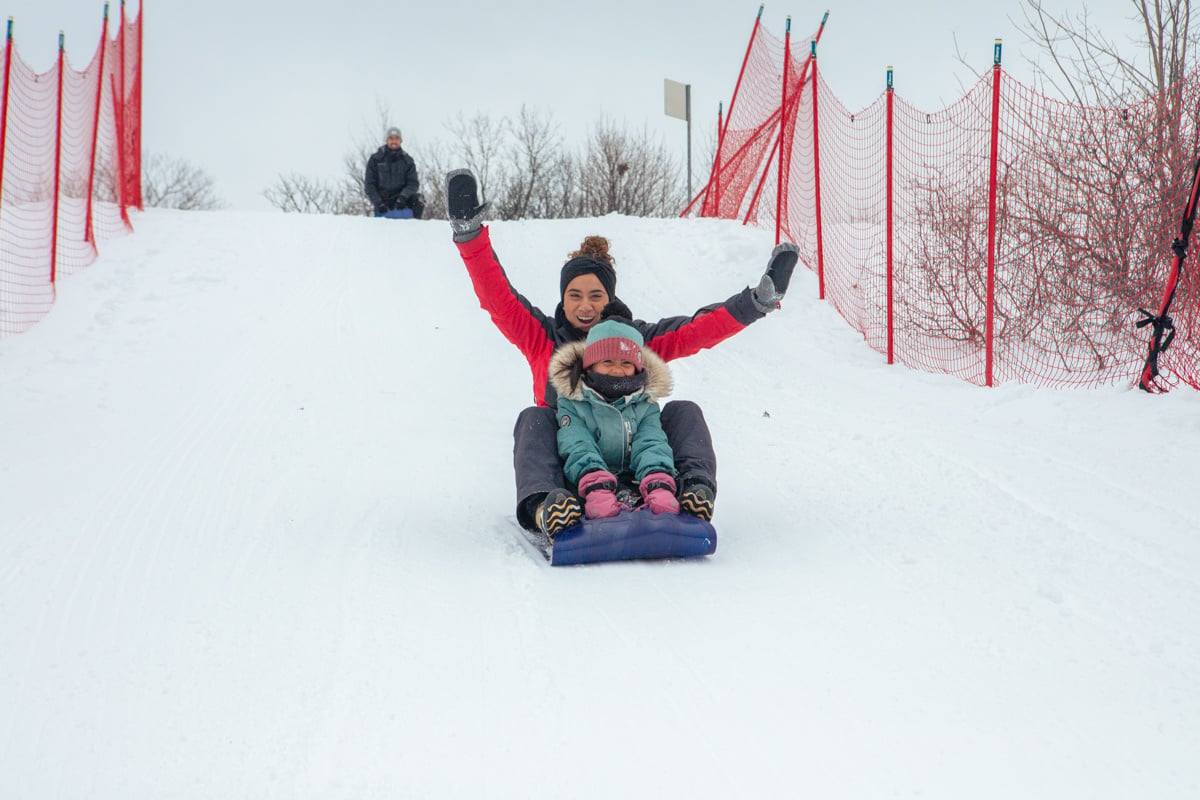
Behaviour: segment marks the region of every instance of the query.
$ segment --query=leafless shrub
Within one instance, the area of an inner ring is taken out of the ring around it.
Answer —
[[[453,165],[445,144],[439,141],[434,141],[421,149],[421,162],[417,165],[421,186],[421,192],[425,200],[424,219],[446,219],[448,215],[447,210],[444,178],[447,172],[459,165]]]
[[[272,205],[285,212],[358,215],[362,213],[360,197],[345,181],[335,182],[314,179],[293,173],[288,175],[280,175],[275,185],[265,190],[263,194]]]
[[[215,195],[213,179],[205,171],[180,158],[175,158],[162,154],[150,154],[142,163],[142,197],[144,206],[185,210],[213,210],[223,208],[226,204]]]
[[[908,189],[918,201],[912,215],[912,250],[900,259],[914,267],[897,275],[898,285],[908,289],[897,292],[899,312],[908,327],[934,338],[983,347],[986,335],[988,243],[988,195],[958,176],[948,176],[936,172],[913,181]],[[1004,338],[1009,321],[1007,315],[1001,314],[994,322],[996,338]]]
[[[1131,25],[1125,42],[1117,42],[1113,29],[1101,29],[1084,3],[1077,12],[1053,13],[1045,0],[1023,0],[1024,29],[1035,55],[1026,58],[1033,68],[1035,92],[1067,100],[1067,105],[1039,104],[1023,94],[1002,118],[1008,127],[997,192],[996,282],[995,329],[997,347],[1009,344],[1048,355],[1066,369],[1106,369],[1128,359],[1134,309],[1152,304],[1161,288],[1154,282],[1179,226],[1179,217],[1196,152],[1197,92],[1187,79],[1194,73],[1197,32],[1191,28],[1191,0],[1128,0]],[[922,322],[930,332],[975,341],[978,334],[977,277],[966,264],[948,265],[929,252],[931,262],[920,274],[931,281],[932,294],[948,306]],[[929,246],[941,253],[962,247],[964,231],[951,222],[970,215],[967,198],[952,198],[936,180],[913,190],[926,192],[922,213]]]
[[[118,179],[115,167],[115,157],[107,153],[98,153],[93,187],[94,199],[100,202],[117,203],[117,196]]]
[[[583,160],[581,192],[585,211],[588,215],[601,215],[615,212],[632,216],[659,217],[679,213],[681,193],[677,167],[672,161],[663,145],[651,141],[645,130],[638,137],[620,129],[610,120],[601,120],[594,129]]]
[[[507,116],[495,123],[487,115],[477,114],[468,120],[460,113],[446,125],[454,140],[454,150],[462,162],[457,166],[469,168],[476,177],[481,196],[493,199],[493,208],[499,208],[504,204],[499,189],[508,182],[504,166],[501,162],[510,125]]]
[[[1027,38],[1049,60],[1046,68],[1032,58],[1038,85],[1082,107],[1112,109],[1112,115],[1086,115],[1073,143],[1040,143],[1043,160],[1067,163],[1059,150],[1066,149],[1076,168],[1069,173],[1081,189],[1119,215],[1124,209],[1111,201],[1127,202],[1135,197],[1145,204],[1139,207],[1167,217],[1177,216],[1195,155],[1196,97],[1187,91],[1187,77],[1196,70],[1195,48],[1200,31],[1191,28],[1191,0],[1129,0],[1130,19],[1137,29],[1124,47],[1093,22],[1086,5],[1073,14],[1049,12],[1043,0],[1025,0],[1023,11]],[[1154,220],[1149,227],[1170,242],[1169,221]],[[1128,264],[1137,261],[1124,252],[1119,260]],[[1092,180],[1097,171],[1102,179]]]
[[[551,116],[540,114],[523,105],[516,120],[504,126],[510,133],[511,139],[505,150],[506,164],[502,174],[507,178],[501,192],[501,201],[495,213],[499,219],[536,219],[553,217],[560,207],[549,201],[550,195],[544,188],[551,180],[551,171],[562,165],[558,144],[557,128]]]

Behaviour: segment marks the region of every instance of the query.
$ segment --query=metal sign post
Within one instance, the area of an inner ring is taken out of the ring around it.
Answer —
[[[668,79],[664,79],[664,109],[667,116],[687,121],[687,199],[691,199],[693,195],[692,173],[690,84],[684,84]]]

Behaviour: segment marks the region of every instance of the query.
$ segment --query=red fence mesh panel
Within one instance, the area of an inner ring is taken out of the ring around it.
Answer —
[[[938,113],[926,114],[895,96],[893,106],[893,266],[895,359],[901,363],[924,371],[948,373],[979,385],[986,381],[985,331],[987,286],[991,82],[980,82],[958,103]]]
[[[121,161],[119,149],[118,126],[119,103],[113,89],[115,71],[111,66],[118,63],[119,42],[114,38],[105,43],[105,73],[100,86],[100,112],[96,134],[95,164],[93,171],[92,223],[95,240],[104,241],[131,229],[126,209],[127,204],[120,202]],[[137,173],[140,179],[140,167]]]
[[[724,129],[718,143],[718,153],[712,176],[703,194],[703,216],[742,219],[750,209],[750,201],[757,189],[762,164],[778,144],[782,75],[780,67],[784,50],[783,41],[768,34],[757,26],[747,53],[743,74],[725,120]]]
[[[64,55],[61,79],[61,116],[59,104],[60,65],[39,74],[24,62],[11,39],[5,43],[0,63],[8,63],[8,79],[2,85],[0,118],[3,122],[2,179],[0,183],[0,336],[22,332],[44,317],[54,302],[56,277],[87,267],[97,256],[98,243],[131,230],[125,208],[140,203],[140,176],[140,23],[121,26],[116,39],[103,35],[87,68],[75,71]],[[123,39],[125,55],[123,68],[120,54]]]
[[[124,66],[122,102],[123,106],[122,121],[122,148],[121,153],[125,185],[123,194],[125,206],[142,209],[142,200],[140,180],[141,172],[141,61],[142,17],[139,13],[138,19],[125,25],[123,31],[123,62]]]
[[[101,48],[98,48],[90,69],[79,72],[68,67],[64,72],[59,191],[59,216],[57,261],[57,276],[69,274],[90,264],[97,255],[97,247],[88,237],[88,203],[91,174],[93,129],[97,121],[96,88],[101,79],[98,66]]]
[[[883,99],[862,112],[850,114],[830,90],[817,69],[816,77],[817,117],[820,123],[821,238],[823,261],[823,289],[827,298],[854,328],[870,338],[872,327],[870,320],[875,311],[885,313],[886,284],[884,228],[885,183],[882,178],[886,160],[862,157],[885,138]],[[799,106],[796,123],[797,134],[790,159],[789,202],[783,236],[799,244],[803,259],[814,269],[819,268],[816,215],[816,153],[812,134],[814,122],[812,85],[808,85]],[[877,330],[884,331],[887,327],[881,322]],[[836,190],[845,185],[850,191]]]
[[[951,107],[929,114],[886,92],[861,112],[845,109],[808,58],[808,44],[792,49],[786,105],[782,105],[783,44],[757,28],[700,212],[772,228],[779,217],[782,236],[799,244],[803,261],[820,275],[821,291],[872,347],[915,369],[951,374],[977,384],[1011,382],[1086,387],[1136,382],[1147,355],[1149,333],[1135,327],[1141,307],[1158,313],[1197,153],[1197,78],[1175,87],[1172,94],[1123,109],[1087,108],[1051,100],[994,68]],[[1200,244],[1194,243],[1171,308],[1177,338],[1159,360],[1162,387],[1200,383]],[[777,199],[779,124],[784,122],[784,195]],[[892,132],[889,176],[888,129]],[[992,135],[998,142],[993,166]]]
[[[24,331],[49,311],[54,299],[50,266],[52,243],[54,161],[57,131],[57,69],[38,75],[20,59],[14,45],[9,83],[6,87],[6,125],[3,183],[0,196],[0,334]]]

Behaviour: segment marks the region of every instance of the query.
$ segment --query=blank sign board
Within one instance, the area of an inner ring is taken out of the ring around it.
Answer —
[[[690,119],[690,112],[688,100],[688,85],[668,79],[664,80],[664,93],[665,103],[664,108],[666,115],[686,121]]]

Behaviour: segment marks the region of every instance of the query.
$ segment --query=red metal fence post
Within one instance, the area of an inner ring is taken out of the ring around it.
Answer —
[[[125,117],[128,104],[126,94],[126,57],[127,17],[125,9],[125,0],[121,0],[119,34],[118,32],[119,50],[119,63],[116,88],[119,92],[117,108],[119,114],[118,121],[118,150],[120,154],[119,163],[119,178],[122,188],[120,193],[123,212],[133,201],[129,191],[127,173],[129,168],[126,137],[128,136],[128,124]]]
[[[141,169],[142,101],[143,34],[144,30],[144,0],[139,0],[138,20],[137,67],[135,80],[137,124],[134,133],[133,150],[136,205],[139,211],[144,210],[141,181],[142,173]]]
[[[775,244],[779,244],[781,239],[782,203],[784,176],[784,149],[787,138],[785,134],[787,121],[787,87],[791,57],[790,52],[790,29],[791,19],[790,14],[786,19],[782,94],[780,108],[780,133],[779,156],[777,167],[777,196],[775,238]]]
[[[7,126],[10,92],[11,64],[13,44],[12,37],[13,20],[10,16],[7,22],[7,28],[4,65],[4,93],[0,110],[0,201],[2,201],[4,171],[7,136]],[[2,210],[2,202],[0,203],[0,210]]]
[[[113,97],[114,111],[114,122],[117,145],[115,149],[116,162],[115,167],[115,189],[117,204],[122,221],[128,230],[132,230],[131,222],[128,216],[124,175],[125,169],[125,157],[121,143],[124,135],[122,104],[118,97],[118,90],[115,76],[111,76],[109,81]]]
[[[813,104],[813,137],[815,208],[818,270],[819,282],[819,295],[820,299],[825,299],[825,279],[823,267],[823,232],[821,198],[820,167],[819,126],[818,119],[818,78],[816,48],[817,41],[811,42],[811,51],[812,67],[811,80]]]
[[[777,154],[782,153],[782,143],[778,148],[773,143],[767,153],[767,160],[762,166],[762,173],[759,179],[743,220],[743,224],[749,224],[751,217],[756,215],[756,211],[771,163]],[[807,58],[797,80],[801,95],[811,61]],[[779,136],[782,141],[785,131],[785,119],[787,115],[787,110],[781,107],[779,111]],[[830,12],[826,12],[818,29],[815,40],[819,42]],[[760,131],[771,126],[774,115],[760,126]],[[746,142],[739,151],[738,155],[750,146],[751,142]],[[799,108],[799,97],[793,100],[794,110]]]
[[[893,233],[894,118],[893,103],[894,99],[893,80],[893,69],[890,65],[887,69],[886,108],[886,273],[887,364],[894,364],[894,319],[893,270],[894,266]]]
[[[691,200],[680,216],[686,216],[699,197],[704,197],[701,209],[700,215],[705,216],[709,204],[708,195],[713,182],[717,177],[721,168],[721,153],[725,130],[719,118],[718,125],[718,137],[714,168],[709,180],[704,189]],[[726,123],[732,116],[732,112],[736,101],[748,60],[753,48],[754,42],[760,26],[764,5],[760,4],[757,16],[751,34],[730,102],[730,114],[726,119]],[[718,191],[713,202],[719,206],[720,196]]]
[[[781,149],[773,143],[767,153],[767,159],[763,165],[761,174],[743,219],[743,225],[748,224],[752,216],[756,216],[758,203],[769,172],[770,165]],[[783,137],[783,127],[782,120],[784,116],[782,108],[780,114],[779,137]]]
[[[765,4],[760,4],[755,21],[747,47],[730,102],[730,113],[726,120],[726,124],[731,117],[748,61],[756,37],[758,33]],[[720,127],[718,133],[717,151],[719,156],[725,133],[725,127]]]
[[[94,120],[91,144],[91,160],[89,170],[86,218],[86,227],[85,240],[92,243],[94,251],[98,253],[93,226],[93,209],[94,185],[98,135],[101,114],[102,94],[104,83],[105,55],[106,55],[109,8],[109,3],[105,2],[100,46],[100,58],[98,68],[97,85]]]
[[[53,286],[56,282],[57,250],[62,144],[63,94],[63,83],[65,68],[65,34],[60,30],[59,39],[57,93],[56,132],[55,159],[52,208],[53,208],[50,281]]]
[[[718,104],[718,143],[712,173],[712,195],[715,199],[713,205],[715,209],[713,216],[719,217],[720,193],[720,164],[721,144],[723,137],[723,103]],[[707,198],[702,206],[701,216],[705,216],[709,206]]]
[[[998,153],[1001,62],[1001,39],[996,39],[994,47],[994,58],[992,88],[991,140],[989,170],[988,241],[987,266],[987,285],[985,335],[986,349],[985,372],[985,384],[993,387],[994,348],[994,309],[995,255]]]

